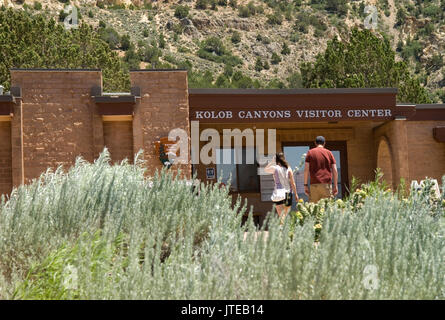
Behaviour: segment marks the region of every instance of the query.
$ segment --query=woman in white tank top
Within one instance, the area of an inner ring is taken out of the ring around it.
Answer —
[[[265,172],[273,174],[275,184],[274,185],[274,190],[271,199],[276,206],[277,212],[281,219],[281,223],[283,223],[286,216],[290,212],[291,204],[286,206],[286,193],[291,193],[291,188],[298,202],[298,195],[296,187],[292,170],[290,166],[286,160],[283,153],[278,153],[274,158],[265,168]]]

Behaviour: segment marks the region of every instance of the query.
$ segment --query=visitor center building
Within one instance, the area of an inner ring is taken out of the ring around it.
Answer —
[[[203,183],[230,182],[233,199],[239,195],[247,200],[256,214],[262,215],[271,209],[270,195],[273,187],[272,176],[261,174],[261,155],[283,151],[292,168],[299,167],[295,172],[298,192],[303,196],[303,178],[304,154],[313,147],[315,136],[323,135],[327,142],[326,146],[335,156],[339,173],[339,197],[346,196],[353,176],[363,182],[374,179],[377,167],[382,170],[386,182],[395,189],[403,178],[407,184],[430,177],[440,181],[445,172],[445,105],[397,104],[397,88],[325,89],[188,89],[187,70],[130,70],[131,92],[111,93],[103,92],[102,73],[97,69],[10,69],[11,89],[0,94],[0,194],[10,194],[12,189],[37,177],[49,167],[55,168],[61,165],[65,168],[72,166],[79,155],[92,162],[106,146],[114,163],[127,158],[132,161],[135,153],[142,149],[148,175],[163,167],[162,155],[169,135],[175,128],[187,134],[187,143],[182,146],[189,162],[173,165],[170,170],[180,170],[185,177],[190,178],[194,175]],[[249,154],[254,154],[254,161],[246,161]],[[208,154],[214,161],[201,161]],[[216,147],[209,152],[209,143]],[[242,144],[235,148],[237,138]]]

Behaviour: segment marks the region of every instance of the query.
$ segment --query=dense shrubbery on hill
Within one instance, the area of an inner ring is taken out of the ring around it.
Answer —
[[[114,0],[97,1],[97,7],[78,8],[83,15],[82,21],[99,22],[99,27],[93,30],[83,26],[78,30],[66,31],[60,27],[61,21],[53,22],[36,14],[40,13],[58,18],[60,7],[55,12],[49,13],[36,2],[34,7],[23,4],[24,11],[2,10],[2,19],[12,26],[11,30],[3,26],[0,35],[3,57],[0,63],[0,82],[9,88],[9,67],[40,67],[45,68],[68,67],[101,68],[104,72],[105,90],[129,91],[128,69],[133,68],[181,68],[186,61],[195,68],[189,74],[189,87],[276,88],[302,86],[308,87],[327,86],[339,87],[348,86],[400,86],[399,101],[423,103],[430,100],[436,102],[445,95],[445,90],[441,89],[445,80],[443,57],[439,50],[443,44],[443,37],[437,32],[444,19],[445,0],[435,1],[418,1],[413,4],[406,1],[396,2],[394,7],[390,7],[387,0],[380,0],[375,4],[379,12],[379,27],[375,34],[383,34],[376,42],[378,47],[382,48],[383,38],[394,39],[397,49],[396,54],[390,48],[380,53],[383,61],[389,61],[399,55],[407,65],[398,69],[400,76],[395,81],[392,75],[385,80],[379,71],[375,73],[362,61],[340,59],[334,64],[342,70],[351,69],[347,76],[339,72],[340,81],[331,79],[332,74],[313,69],[309,77],[306,64],[301,68],[301,62],[311,62],[315,66],[322,67],[315,59],[317,52],[326,57],[329,52],[323,52],[327,40],[339,37],[337,49],[347,48],[351,33],[351,25],[359,25],[367,15],[364,11],[365,5],[341,0],[297,0],[289,1],[267,0],[244,1],[228,0],[202,0],[135,3],[129,6],[129,10],[106,10],[119,7]],[[236,80],[220,72],[229,64],[237,73]],[[25,40],[33,38],[35,30],[46,30],[33,41]],[[392,17],[382,25],[382,18],[390,11]],[[304,81],[288,81],[295,78],[301,71]],[[44,54],[49,43],[53,53],[49,55]],[[230,16],[231,26],[223,21]],[[257,37],[248,34],[253,30],[257,31]],[[31,29],[19,27],[26,22]],[[60,19],[68,15],[62,11]],[[355,52],[361,51],[360,47],[354,47]],[[427,95],[424,86],[431,90]],[[98,44],[88,47],[88,42]],[[408,75],[408,69],[416,76]],[[19,46],[15,37],[22,41]],[[46,40],[42,35],[47,35],[50,40]]]
[[[105,90],[129,89],[129,79],[121,60],[89,25],[81,23],[77,29],[66,30],[53,19],[48,20],[40,15],[32,17],[25,11],[9,9],[0,10],[0,63],[0,83],[9,89],[10,83],[9,68],[102,68]]]
[[[242,63],[242,61],[240,58],[233,55],[227,50],[221,40],[217,37],[212,36],[214,37],[210,37],[202,42],[200,48],[197,53],[199,57],[212,61],[232,65],[230,66],[235,66]]]

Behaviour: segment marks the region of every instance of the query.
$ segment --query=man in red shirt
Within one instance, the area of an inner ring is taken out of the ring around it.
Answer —
[[[316,147],[312,149],[307,153],[305,162],[304,179],[305,193],[309,198],[309,202],[317,202],[321,199],[338,195],[338,190],[337,186],[338,176],[335,159],[331,151],[324,148],[325,142],[325,138],[322,136],[318,136],[315,141]],[[310,190],[308,184],[308,176],[310,172]],[[334,187],[332,190],[332,176],[334,181]]]

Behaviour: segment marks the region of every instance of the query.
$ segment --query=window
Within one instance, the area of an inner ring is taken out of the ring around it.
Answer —
[[[233,191],[244,192],[259,192],[259,177],[257,173],[258,167],[256,156],[255,148],[251,147],[238,149],[228,148],[216,149],[216,156],[217,162],[216,166],[217,170],[217,178],[220,178],[223,183],[231,185]]]

